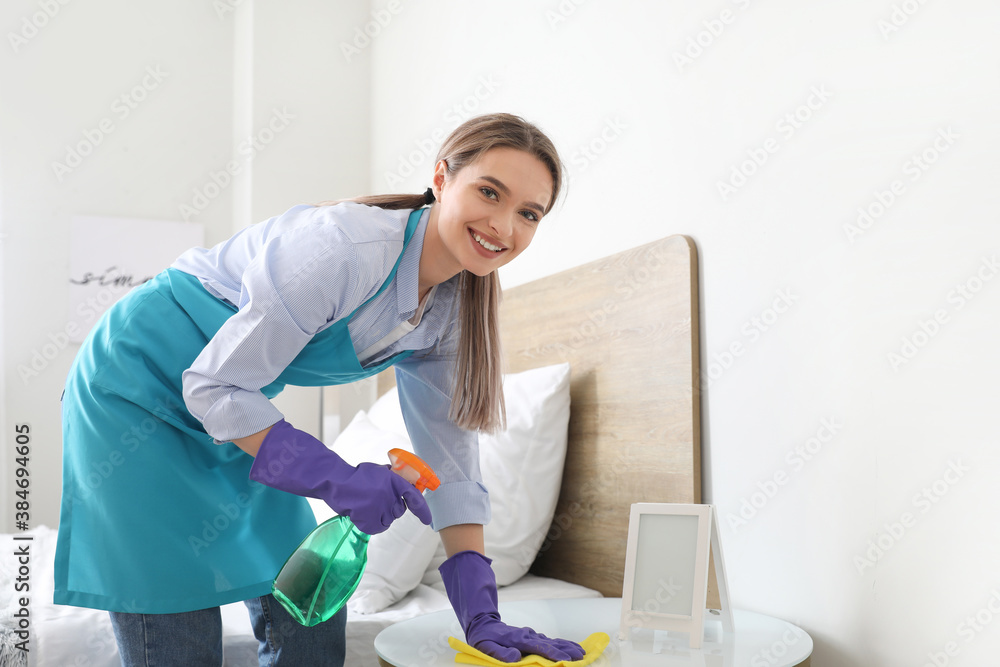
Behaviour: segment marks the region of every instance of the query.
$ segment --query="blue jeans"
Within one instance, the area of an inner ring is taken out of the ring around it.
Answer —
[[[123,667],[170,667],[178,664],[187,667],[222,667],[223,661],[221,611],[217,607],[198,611],[170,614],[138,614],[110,612],[111,619]],[[244,601],[249,611],[254,634],[259,641],[258,658],[260,667],[286,667],[290,666],[343,667],[345,658],[346,606],[327,622],[311,627],[305,627],[296,622],[273,596],[269,595]]]

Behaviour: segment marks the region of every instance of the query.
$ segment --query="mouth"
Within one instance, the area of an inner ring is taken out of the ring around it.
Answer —
[[[506,250],[507,248],[501,245],[496,244],[485,238],[470,228],[469,232],[473,242],[486,252],[495,255],[499,254]]]

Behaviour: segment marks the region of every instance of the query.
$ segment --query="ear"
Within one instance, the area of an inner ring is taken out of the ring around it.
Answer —
[[[432,180],[432,188],[436,199],[440,201],[441,193],[446,182],[447,168],[448,166],[446,161],[442,159],[437,162]]]

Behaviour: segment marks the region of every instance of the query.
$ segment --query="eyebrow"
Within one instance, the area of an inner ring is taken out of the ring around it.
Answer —
[[[481,176],[480,178],[491,183],[503,192],[504,195],[509,196],[510,192],[509,188],[499,180],[491,176]],[[524,203],[524,206],[536,210],[540,215],[544,215],[545,213],[544,207],[536,203],[528,201]]]

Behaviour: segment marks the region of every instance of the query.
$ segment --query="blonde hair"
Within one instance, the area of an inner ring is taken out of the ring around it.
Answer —
[[[462,428],[490,432],[504,429],[506,422],[502,386],[503,362],[499,328],[499,305],[503,296],[497,271],[482,277],[463,270],[459,280],[460,308],[460,339],[449,418]],[[437,155],[435,164],[444,159],[449,177],[453,177],[465,167],[477,161],[488,151],[495,148],[510,148],[523,151],[537,158],[548,170],[552,179],[552,192],[545,214],[551,210],[562,187],[562,164],[553,143],[535,126],[513,114],[497,113],[474,117],[460,125],[446,138]],[[416,209],[426,204],[424,195],[394,194],[365,196],[344,200],[322,202],[318,205],[331,205],[346,200],[387,209]]]

